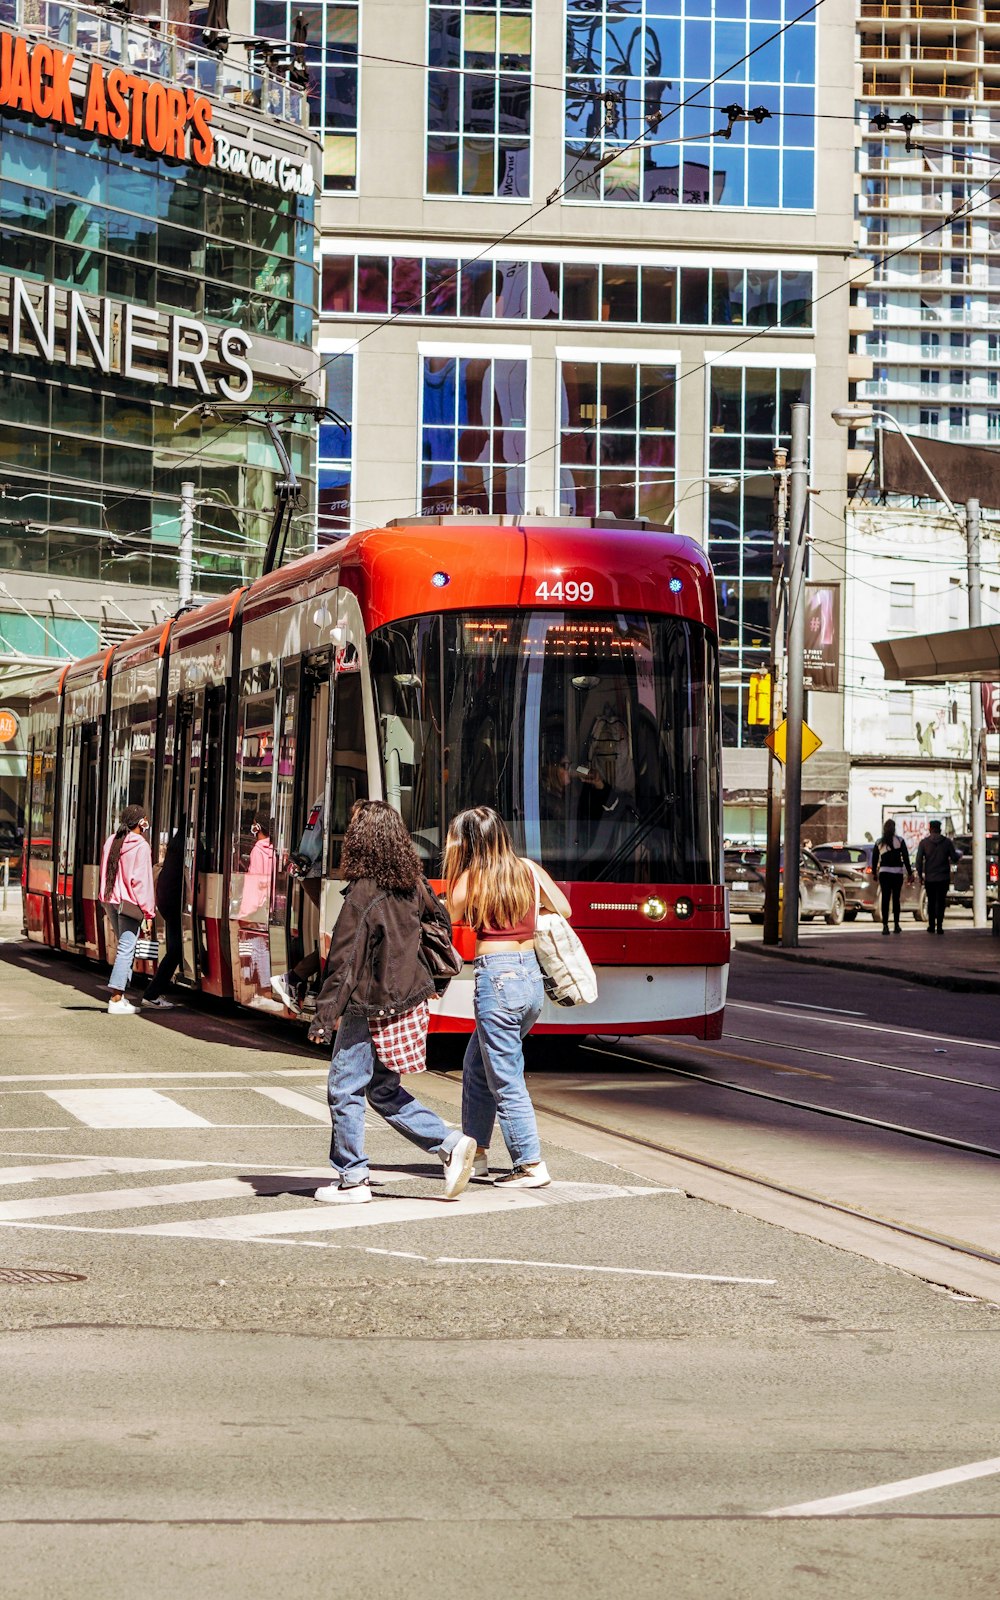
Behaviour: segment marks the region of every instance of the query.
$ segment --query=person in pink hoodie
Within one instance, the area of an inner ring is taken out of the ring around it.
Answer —
[[[144,807],[131,805],[123,810],[119,827],[105,842],[102,855],[101,878],[102,901],[117,942],[115,961],[108,984],[110,995],[107,1010],[112,1015],[135,1015],[139,1011],[124,996],[131,978],[137,937],[144,923],[153,919],[155,908],[151,850],[145,836],[149,829],[149,822]]]

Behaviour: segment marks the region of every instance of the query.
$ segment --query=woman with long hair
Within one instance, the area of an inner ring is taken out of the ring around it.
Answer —
[[[444,1197],[457,1198],[469,1182],[476,1150],[475,1141],[448,1127],[441,1118],[402,1088],[399,1072],[386,1066],[377,1054],[380,1028],[417,1011],[435,992],[429,967],[422,954],[422,923],[430,920],[450,926],[445,909],[426,884],[420,860],[399,814],[384,801],[355,801],[343,845],[340,870],[348,882],[327,961],[327,975],[318,999],[317,1021],[331,1033],[337,1028],[328,1081],[328,1098],[332,1122],[331,1162],[340,1183],[317,1189],[316,1200],[337,1203],[364,1203],[372,1199],[364,1140],[365,1099],[376,1113],[417,1146],[439,1157],[444,1168]]]
[[[462,1129],[476,1139],[475,1177],[489,1177],[488,1148],[497,1119],[512,1162],[512,1170],[494,1180],[499,1186],[541,1188],[551,1181],[541,1154],[535,1114],[525,1082],[523,1042],[541,1012],[544,994],[541,972],[533,948],[539,905],[569,917],[570,903],[542,867],[518,856],[503,820],[491,807],[475,807],[457,814],[448,830],[444,862],[448,907],[453,918],[467,921],[476,931],[474,1006],[476,1027],[464,1056]]]
[[[893,818],[887,818],[884,824],[883,832],[873,851],[872,871],[881,892],[882,934],[889,936],[889,918],[891,909],[895,933],[901,933],[900,914],[901,896],[904,874],[909,882],[913,882],[913,873],[908,848],[904,839],[897,835]]]
[[[155,909],[151,851],[145,836],[149,829],[149,822],[144,806],[130,805],[124,808],[118,828],[104,843],[100,879],[101,895],[107,916],[116,940],[116,954],[108,986],[110,994],[107,1010],[111,1015],[135,1015],[139,1009],[126,999],[125,992],[131,979],[137,938],[144,924],[153,920]]]

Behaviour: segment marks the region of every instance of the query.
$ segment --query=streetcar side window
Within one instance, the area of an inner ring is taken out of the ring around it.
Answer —
[[[440,618],[425,616],[388,626],[373,637],[370,646],[371,668],[377,706],[386,800],[400,813],[423,860],[437,867],[443,847],[441,820],[442,749],[441,730],[441,649]]]
[[[55,755],[52,750],[36,750],[32,760],[32,776],[30,802],[30,857],[34,859],[48,859],[52,857],[54,848],[53,829],[55,798]]]
[[[125,806],[140,805],[152,820],[153,811],[156,725],[156,701],[141,701],[114,706],[111,716],[111,753],[109,799],[109,818],[111,827],[116,827]]]
[[[334,873],[339,869],[344,837],[354,802],[369,797],[364,717],[363,684],[358,653],[355,645],[347,645],[337,654],[334,705],[334,733],[331,769],[331,791],[328,870]]]
[[[270,689],[263,692],[249,694],[241,701],[237,757],[238,810],[233,872],[246,872],[256,836],[251,830],[256,817],[267,836],[271,837],[272,784],[274,770],[276,690]]]

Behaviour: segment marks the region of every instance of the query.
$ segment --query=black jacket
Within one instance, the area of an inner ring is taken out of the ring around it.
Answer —
[[[908,876],[912,871],[909,853],[905,840],[895,834],[890,845],[883,837],[875,844],[872,860],[872,871],[873,875],[886,870],[897,873],[904,870]]]
[[[347,888],[334,932],[326,969],[327,975],[316,1006],[319,1019],[330,1031],[346,1010],[388,1020],[435,994],[435,986],[421,950],[421,929],[423,920],[440,922],[451,933],[447,911],[423,879],[412,892],[381,889],[374,880],[366,878],[352,881]]]
[[[178,829],[168,843],[156,882],[155,903],[158,910],[165,919],[180,915],[182,902],[184,851],[185,841],[183,833]]]
[[[916,870],[922,881],[929,883],[950,883],[950,873],[951,865],[960,859],[960,853],[950,838],[940,833],[929,833],[919,843],[916,854]]]

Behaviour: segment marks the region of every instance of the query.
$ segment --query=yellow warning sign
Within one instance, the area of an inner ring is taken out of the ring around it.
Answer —
[[[787,718],[766,738],[765,742],[773,751],[778,760],[785,764],[786,760],[787,732]],[[804,721],[802,727],[802,762],[806,760],[821,747],[822,742]]]

